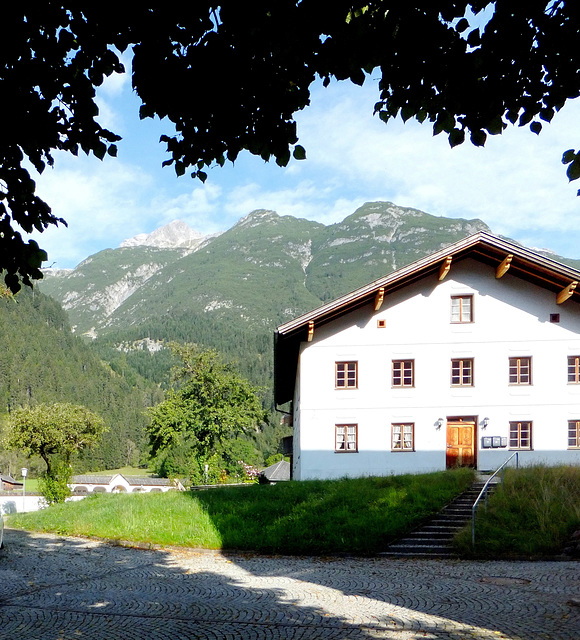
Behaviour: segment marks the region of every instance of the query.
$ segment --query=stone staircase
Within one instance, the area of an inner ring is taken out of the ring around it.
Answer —
[[[455,557],[452,545],[453,536],[471,519],[473,505],[485,483],[485,479],[473,483],[470,488],[456,498],[439,512],[426,521],[421,527],[389,546],[386,551],[380,553],[379,556],[404,557],[417,557],[434,558]],[[493,491],[493,486],[489,487],[488,491]]]

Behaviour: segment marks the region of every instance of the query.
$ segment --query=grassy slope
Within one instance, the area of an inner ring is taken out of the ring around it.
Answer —
[[[503,485],[498,486],[489,498],[487,512],[483,507],[478,510],[476,521],[476,549],[471,549],[471,524],[456,537],[456,548],[463,555],[470,557],[537,557],[561,553],[566,541],[573,532],[580,528],[580,468],[572,466],[549,467],[536,466],[517,469],[506,469]]]
[[[388,543],[411,529],[472,483],[473,475],[468,469],[433,474],[349,480],[281,483],[273,486],[226,487],[205,492],[125,495],[100,495],[37,512],[9,517],[9,526],[17,528],[170,545],[254,551],[266,553],[297,554],[351,553],[370,554],[383,550]]]

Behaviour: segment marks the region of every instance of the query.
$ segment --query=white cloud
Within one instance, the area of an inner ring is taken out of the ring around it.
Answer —
[[[366,201],[385,200],[447,217],[482,218],[494,231],[539,246],[549,246],[564,255],[578,255],[577,213],[580,199],[575,196],[578,184],[568,185],[560,159],[562,151],[575,145],[570,136],[580,115],[580,102],[568,105],[538,137],[526,130],[510,128],[502,136],[490,137],[484,150],[467,143],[452,150],[444,136],[433,137],[430,124],[392,122],[387,127],[371,113],[378,93],[372,85],[361,88],[340,84],[314,90],[312,105],[298,116],[299,141],[307,148],[307,161],[292,161],[285,170],[243,153],[234,166],[212,169],[205,185],[184,176],[177,180],[171,168],[161,169],[162,150],[156,145],[161,127],[157,122],[136,123],[134,95],[122,92],[128,79],[122,77],[119,85],[109,85],[100,100],[104,122],[127,137],[120,143],[118,159],[99,160],[58,156],[56,169],[47,171],[38,181],[40,194],[52,205],[55,214],[69,221],[69,230],[50,230],[38,239],[60,266],[72,266],[92,253],[140,233],[148,233],[174,219],[182,219],[203,234],[229,228],[253,209],[263,208],[328,224],[340,221]]]
[[[177,219],[184,221],[193,228],[203,233],[211,233],[223,229],[216,227],[214,219],[222,192],[222,188],[216,184],[208,183],[174,197],[167,198],[159,194],[152,201],[152,209],[155,213],[156,225],[161,226]]]
[[[71,168],[71,162],[66,162],[67,167],[47,171],[37,179],[38,195],[50,204],[54,215],[65,219],[69,229],[51,227],[41,234],[33,234],[41,247],[48,251],[50,262],[57,260],[57,266],[72,266],[97,250],[118,245],[120,241],[132,234],[128,232],[134,225],[140,214],[139,196],[151,186],[150,177],[134,168],[111,159],[102,163],[91,158],[77,160],[76,168]]]
[[[532,229],[576,231],[579,200],[576,196],[578,185],[567,183],[564,167],[560,162],[562,152],[575,144],[570,138],[580,115],[580,100],[568,105],[538,137],[527,129],[511,127],[501,136],[489,137],[485,149],[476,148],[468,142],[451,150],[444,135],[433,137],[431,124],[394,121],[386,126],[370,114],[377,94],[372,86],[354,89],[347,86],[335,85],[314,93],[313,106],[300,117],[298,133],[308,152],[309,171],[323,174],[322,182],[333,193],[365,193],[364,200],[383,199],[421,209],[432,214],[466,218],[481,217],[495,231],[516,237]]]

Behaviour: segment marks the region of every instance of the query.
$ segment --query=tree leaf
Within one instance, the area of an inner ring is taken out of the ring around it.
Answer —
[[[453,129],[449,135],[449,143],[452,148],[463,143],[465,139],[465,131],[458,129]]]
[[[539,122],[535,121],[530,124],[530,130],[536,134],[538,136],[542,129],[542,124]]]
[[[577,156],[573,162],[569,166],[566,173],[568,178],[570,182],[580,178],[580,157]]]
[[[479,146],[484,147],[487,137],[484,131],[480,130],[475,130],[477,131],[472,131],[470,137],[471,141],[475,146]]]
[[[576,153],[574,149],[569,149],[563,153],[562,159],[562,163],[564,164],[568,164],[574,160],[576,156]]]
[[[405,122],[415,115],[415,109],[411,106],[407,104],[402,107],[401,112],[401,116],[404,122]]]
[[[306,158],[306,152],[304,148],[300,145],[296,145],[293,151],[293,157],[297,160],[305,160]]]
[[[93,146],[93,152],[94,154],[98,159],[103,160],[107,151],[107,147],[106,146],[103,142],[99,142]]]

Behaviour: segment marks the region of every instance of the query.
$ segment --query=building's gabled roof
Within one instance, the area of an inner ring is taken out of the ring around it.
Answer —
[[[72,477],[70,483],[73,484],[87,484],[108,485],[115,476],[111,475],[76,475]]]
[[[275,333],[275,400],[278,405],[292,400],[300,342],[310,340],[317,328],[345,314],[364,306],[373,305],[375,309],[380,308],[383,297],[429,275],[442,280],[456,262],[470,258],[496,268],[496,277],[502,277],[509,269],[509,274],[535,284],[553,292],[559,304],[569,299],[580,302],[580,271],[539,254],[529,249],[485,232],[479,232],[372,282],[316,309],[279,326]]]
[[[71,484],[81,484],[108,485],[114,480],[122,478],[131,486],[172,486],[173,484],[172,480],[166,478],[150,477],[126,476],[122,474],[118,474],[114,475],[79,475],[71,477]]]
[[[149,477],[123,476],[131,486],[173,486],[173,482],[170,478]]]
[[[8,484],[15,487],[19,487],[24,486],[22,482],[15,479],[10,475],[6,475],[2,474],[0,477],[0,484],[3,483]]]
[[[260,475],[262,475],[268,482],[272,482],[285,481],[290,480],[290,463],[286,461],[281,460],[268,467],[262,471]]]

